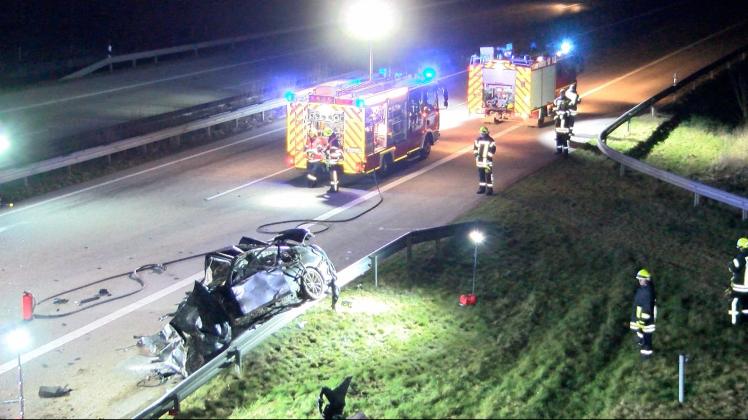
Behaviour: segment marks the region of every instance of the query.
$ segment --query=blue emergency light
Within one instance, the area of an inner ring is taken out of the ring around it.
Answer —
[[[569,54],[572,50],[573,48],[573,44],[570,40],[566,39],[561,42],[559,52],[558,50],[559,55],[565,55]]]
[[[427,68],[423,70],[422,74],[425,81],[429,81],[433,79],[436,75],[436,73],[434,69],[432,68]]]
[[[294,92],[289,90],[284,93],[284,97],[286,101],[291,102],[293,102],[295,98],[295,94]]]
[[[361,98],[357,98],[355,101],[355,106],[359,108],[363,108],[365,106],[365,102],[364,99]]]

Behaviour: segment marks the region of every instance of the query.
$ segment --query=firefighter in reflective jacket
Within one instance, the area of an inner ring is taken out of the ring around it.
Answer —
[[[569,153],[569,141],[572,134],[572,129],[573,119],[571,116],[571,111],[569,108],[569,101],[565,96],[563,89],[560,95],[554,102],[554,116],[556,139],[556,154],[564,153],[564,157],[567,157]]]
[[[480,136],[474,142],[474,155],[479,176],[479,188],[477,194],[493,195],[493,178],[492,174],[493,166],[493,158],[496,148],[494,139],[489,134],[489,130],[484,126],[480,128]]]
[[[730,312],[732,325],[736,325],[740,315],[744,315],[748,316],[748,271],[746,267],[748,264],[748,238],[742,236],[737,242],[738,253],[731,262],[728,267],[732,274],[730,286],[731,302]]]
[[[327,148],[325,156],[327,166],[330,176],[330,187],[328,192],[333,193],[339,191],[339,179],[342,172],[343,151],[337,133],[333,132],[330,128],[326,128],[324,133],[327,138]]]
[[[638,283],[634,298],[633,311],[630,323],[630,329],[636,333],[638,345],[640,346],[640,354],[642,358],[647,358],[651,356],[653,352],[652,343],[652,336],[655,330],[656,311],[656,298],[654,286],[649,271],[645,269],[640,269],[636,276]]]
[[[324,165],[325,151],[327,148],[327,139],[319,135],[318,131],[315,129],[311,129],[308,135],[307,146],[305,151],[307,160],[307,182],[309,187],[313,187],[317,185],[318,179],[322,170]]]
[[[565,92],[565,96],[568,101],[568,108],[570,112],[570,116],[569,127],[573,130],[576,114],[577,116],[578,105],[581,101],[581,97],[577,94],[576,87],[577,85],[575,81]]]

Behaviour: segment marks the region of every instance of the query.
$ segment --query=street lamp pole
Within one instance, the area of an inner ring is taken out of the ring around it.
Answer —
[[[21,356],[20,351],[17,355],[18,377],[18,381],[19,399],[18,399],[20,406],[20,418],[24,420],[24,402],[23,381],[23,377],[21,360]]]
[[[369,81],[371,81],[373,77],[373,47],[372,42],[373,41],[369,40]]]
[[[25,412],[25,403],[23,387],[23,376],[21,354],[24,349],[29,345],[30,337],[27,331],[21,328],[17,328],[6,335],[5,339],[7,347],[16,352],[17,356],[18,386],[19,397],[16,399],[2,402],[3,404],[8,403],[14,403],[18,402],[20,406],[20,418],[24,420]]]

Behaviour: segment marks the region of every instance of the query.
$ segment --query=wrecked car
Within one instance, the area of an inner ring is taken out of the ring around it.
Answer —
[[[229,346],[232,340],[243,332],[289,307],[311,300],[322,298],[330,286],[334,287],[337,274],[334,266],[328,256],[319,246],[309,243],[313,235],[307,229],[297,228],[284,231],[268,242],[245,237],[236,245],[205,254],[205,274],[203,280],[195,282],[193,289],[178,306],[170,321],[157,335],[140,337],[137,344],[149,355],[156,357],[160,365],[156,370],[159,375],[166,376],[176,374],[186,377]]]

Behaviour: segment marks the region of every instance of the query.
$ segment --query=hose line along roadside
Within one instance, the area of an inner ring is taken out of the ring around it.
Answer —
[[[200,253],[158,264],[147,264],[139,267],[131,272],[117,274],[82,285],[56,294],[45,298],[35,303],[34,318],[41,319],[52,319],[66,317],[92,308],[101,305],[128,297],[140,292],[145,288],[145,282],[140,278],[140,273],[147,270],[160,274],[167,270],[168,266],[188,260],[205,256],[208,253]],[[99,293],[91,298],[81,300],[78,308],[64,312],[46,313],[38,313],[35,308],[50,302],[53,304],[62,304],[67,303],[70,299],[64,299],[63,296],[97,285],[126,276],[131,280],[138,284],[138,288],[130,292],[124,294],[113,296],[104,289],[100,289]],[[111,297],[107,299],[103,299],[104,297]]]

